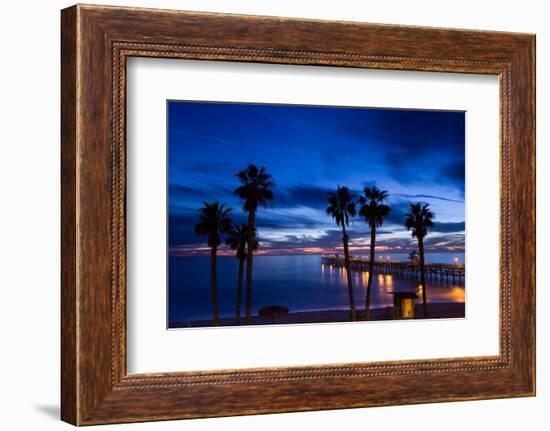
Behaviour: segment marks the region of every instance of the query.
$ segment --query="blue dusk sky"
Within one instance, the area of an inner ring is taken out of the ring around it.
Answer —
[[[436,224],[426,239],[426,252],[464,251],[465,237],[465,113],[460,112],[284,105],[168,101],[168,177],[169,249],[171,254],[184,255],[208,254],[206,238],[195,235],[194,229],[202,203],[217,201],[233,208],[232,217],[238,223],[247,222],[241,202],[232,192],[239,184],[234,174],[251,163],[266,167],[276,184],[273,203],[266,209],[259,208],[256,221],[260,243],[258,254],[277,254],[342,253],[342,231],[325,211],[327,194],[339,185],[348,187],[359,195],[365,186],[374,185],[389,192],[390,215],[378,231],[377,250],[381,252],[411,252],[417,244],[403,225],[404,217],[411,202],[429,203],[436,216]],[[355,254],[367,253],[370,239],[368,225],[357,216],[349,226],[351,252]],[[220,255],[234,253],[221,246]]]

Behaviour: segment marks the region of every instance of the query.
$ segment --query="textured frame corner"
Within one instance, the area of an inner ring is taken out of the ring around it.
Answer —
[[[535,247],[534,36],[528,35],[360,24],[93,6],[75,6],[62,12],[62,398],[62,420],[78,425],[370,406],[535,395]],[[237,370],[126,375],[125,262],[126,59],[131,56],[388,69],[492,74],[500,76],[501,133],[500,352],[498,356]],[[514,208],[526,208],[530,215],[524,227],[513,222]],[[262,389],[264,400],[249,399],[249,392]],[[397,385],[399,376],[408,375],[408,381]],[[309,395],[307,401],[300,396],[306,390]]]

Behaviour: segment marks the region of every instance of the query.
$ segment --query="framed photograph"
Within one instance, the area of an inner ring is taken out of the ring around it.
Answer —
[[[182,101],[170,100],[168,106],[168,328],[338,322],[418,318],[465,318],[465,261],[465,112],[449,111]],[[395,189],[394,193],[380,187],[381,182]],[[430,285],[430,302],[427,298],[427,280]]]
[[[526,396],[535,395],[535,39],[534,35],[81,5],[62,10],[62,420],[83,425]]]

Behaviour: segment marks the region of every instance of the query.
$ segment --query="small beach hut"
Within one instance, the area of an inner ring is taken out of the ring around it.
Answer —
[[[415,315],[415,303],[418,298],[415,292],[390,292],[394,297],[393,318],[394,320],[409,319],[414,319]]]
[[[272,306],[265,307],[259,310],[259,316],[264,317],[271,317],[272,323],[275,323],[276,318],[279,316],[284,315],[284,316],[288,315],[289,311],[289,309],[285,307],[277,305],[270,305]]]

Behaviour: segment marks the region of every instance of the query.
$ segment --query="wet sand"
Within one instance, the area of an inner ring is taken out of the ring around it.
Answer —
[[[349,310],[323,310],[322,311],[294,312],[290,311],[288,315],[282,315],[271,317],[252,316],[252,325],[281,324],[316,323],[325,323],[346,322],[350,321],[350,314]],[[429,306],[430,319],[447,318],[465,318],[465,303],[431,303]],[[372,309],[370,313],[372,321],[392,320],[393,310],[393,306],[375,309]],[[205,327],[213,326],[211,320],[196,320],[194,321],[179,322],[170,326],[170,328]],[[221,318],[218,326],[236,326],[235,318]],[[422,308],[422,304],[416,304],[415,309],[415,319],[424,319]],[[364,319],[364,310],[357,310],[359,321]],[[241,315],[241,325],[244,325],[244,315]]]

